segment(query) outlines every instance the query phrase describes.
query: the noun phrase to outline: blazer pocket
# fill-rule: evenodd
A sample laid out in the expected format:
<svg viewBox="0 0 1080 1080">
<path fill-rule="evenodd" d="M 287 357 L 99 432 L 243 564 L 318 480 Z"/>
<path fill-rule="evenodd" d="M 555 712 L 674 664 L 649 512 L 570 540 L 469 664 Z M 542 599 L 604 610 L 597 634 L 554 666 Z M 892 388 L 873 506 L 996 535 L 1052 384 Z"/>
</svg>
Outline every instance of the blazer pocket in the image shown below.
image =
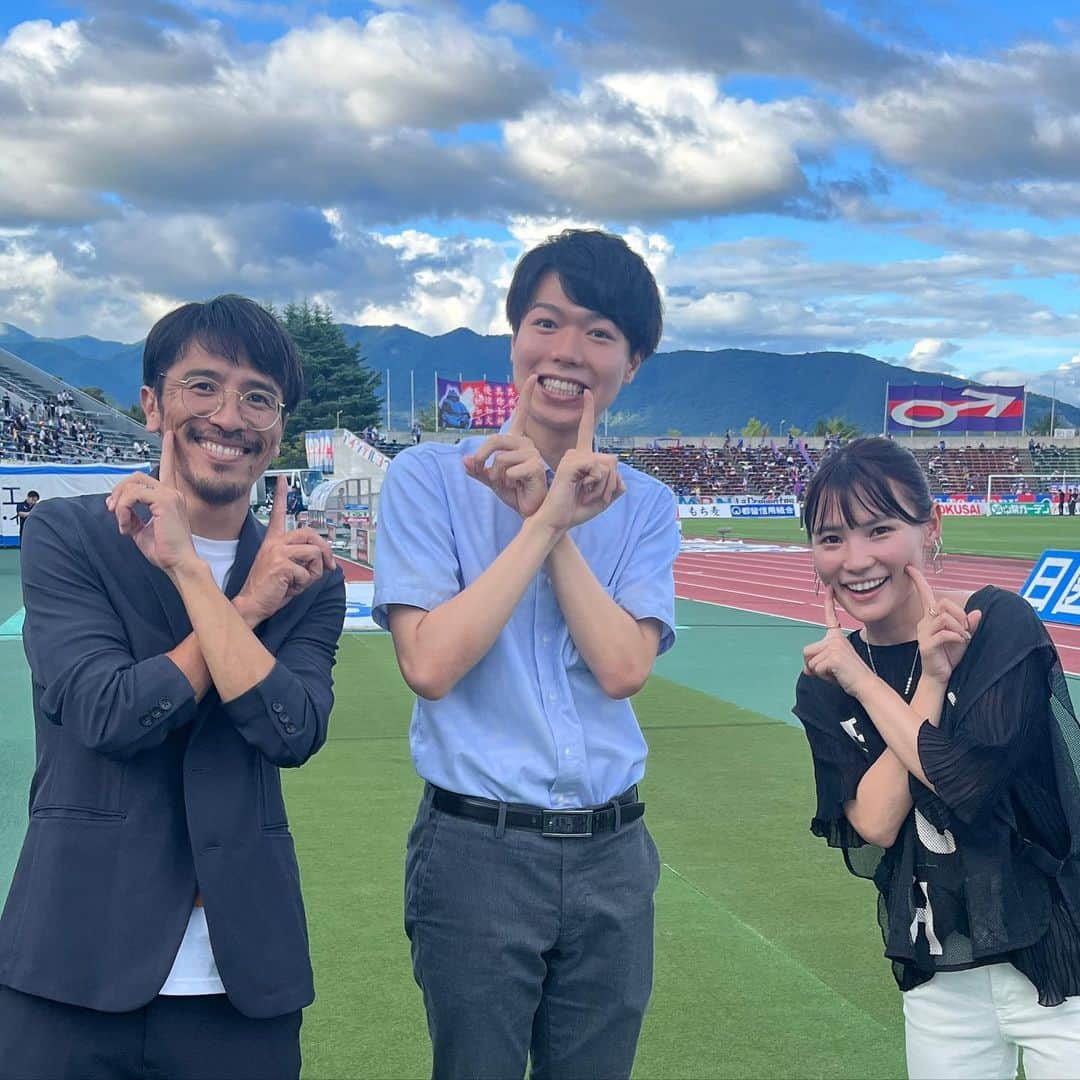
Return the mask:
<svg viewBox="0 0 1080 1080">
<path fill-rule="evenodd" d="M 43 820 L 52 819 L 85 821 L 103 823 L 118 823 L 124 821 L 126 816 L 123 812 L 102 810 L 90 807 L 47 805 L 35 807 L 31 815 L 32 819 Z"/>
<path fill-rule="evenodd" d="M 259 792 L 260 824 L 264 830 L 287 830 L 288 821 L 281 789 L 280 778 L 277 768 L 260 755 L 257 758 L 257 779 Z"/>
</svg>

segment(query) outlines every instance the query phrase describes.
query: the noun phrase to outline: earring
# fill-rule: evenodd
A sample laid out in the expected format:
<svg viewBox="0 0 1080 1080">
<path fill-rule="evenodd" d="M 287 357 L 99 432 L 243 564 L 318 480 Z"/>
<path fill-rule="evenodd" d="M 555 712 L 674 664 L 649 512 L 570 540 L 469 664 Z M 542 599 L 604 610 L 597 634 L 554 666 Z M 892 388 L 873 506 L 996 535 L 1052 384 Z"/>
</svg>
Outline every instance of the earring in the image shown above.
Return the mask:
<svg viewBox="0 0 1080 1080">
<path fill-rule="evenodd" d="M 812 570 L 812 579 L 813 583 L 812 588 L 814 596 L 816 597 L 820 595 L 822 582 L 820 577 L 816 570 Z"/>
<path fill-rule="evenodd" d="M 941 574 L 943 571 L 943 547 L 940 535 L 935 541 L 932 548 L 931 557 L 931 565 L 935 574 Z"/>
</svg>

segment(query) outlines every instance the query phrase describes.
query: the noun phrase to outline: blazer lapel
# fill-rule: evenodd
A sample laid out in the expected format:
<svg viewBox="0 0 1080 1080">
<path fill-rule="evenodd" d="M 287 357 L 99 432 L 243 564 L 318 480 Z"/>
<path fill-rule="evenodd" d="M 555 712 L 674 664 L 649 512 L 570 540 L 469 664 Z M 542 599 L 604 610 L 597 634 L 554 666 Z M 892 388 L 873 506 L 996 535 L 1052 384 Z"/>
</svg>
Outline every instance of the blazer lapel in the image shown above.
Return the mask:
<svg viewBox="0 0 1080 1080">
<path fill-rule="evenodd" d="M 243 586 L 259 549 L 266 530 L 259 523 L 253 514 L 249 511 L 242 528 L 234 562 L 226 581 L 225 594 L 229 599 L 234 598 Z"/>
</svg>

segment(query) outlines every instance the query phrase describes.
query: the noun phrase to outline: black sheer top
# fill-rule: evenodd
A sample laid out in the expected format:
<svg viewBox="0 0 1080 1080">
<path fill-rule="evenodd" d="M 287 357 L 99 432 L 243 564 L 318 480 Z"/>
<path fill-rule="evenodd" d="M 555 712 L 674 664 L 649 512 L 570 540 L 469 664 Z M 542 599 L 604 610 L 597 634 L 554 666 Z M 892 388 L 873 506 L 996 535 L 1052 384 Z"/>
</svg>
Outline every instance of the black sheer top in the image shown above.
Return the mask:
<svg viewBox="0 0 1080 1080">
<path fill-rule="evenodd" d="M 982 610 L 983 619 L 951 681 L 939 727 L 924 722 L 917 739 L 920 762 L 935 791 L 909 777 L 914 806 L 892 847 L 885 849 L 865 843 L 846 818 L 843 806 L 855 796 L 862 777 L 886 746 L 860 703 L 834 685 L 804 675 L 799 678 L 795 711 L 804 726 L 813 756 L 818 806 L 810 830 L 843 850 L 849 871 L 875 881 L 879 894 L 879 921 L 896 980 L 903 991 L 927 981 L 935 972 L 1009 961 L 1038 988 L 1040 1005 L 1052 1006 L 1080 993 L 1080 732 L 1052 642 L 1028 603 L 1014 594 L 989 586 L 971 596 L 966 610 Z M 873 646 L 873 665 L 883 680 L 902 694 L 913 668 L 918 676 L 917 644 Z M 849 638 L 856 651 L 867 660 L 867 645 L 858 631 Z"/>
</svg>

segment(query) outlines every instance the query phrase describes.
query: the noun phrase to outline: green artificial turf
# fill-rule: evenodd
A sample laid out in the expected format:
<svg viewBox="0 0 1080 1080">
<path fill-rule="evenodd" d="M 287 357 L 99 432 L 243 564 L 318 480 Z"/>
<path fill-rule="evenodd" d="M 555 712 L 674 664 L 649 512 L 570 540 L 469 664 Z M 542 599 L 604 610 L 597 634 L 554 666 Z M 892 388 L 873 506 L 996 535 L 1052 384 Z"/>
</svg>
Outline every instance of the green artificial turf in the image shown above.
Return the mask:
<svg viewBox="0 0 1080 1080">
<path fill-rule="evenodd" d="M 635 702 L 652 749 L 643 794 L 665 866 L 657 900 L 657 954 L 654 998 L 643 1034 L 635 1075 L 642 1078 L 903 1076 L 900 999 L 882 958 L 872 887 L 847 875 L 838 856 L 808 834 L 813 791 L 809 758 L 801 732 L 785 724 L 655 676 Z M 408 944 L 402 929 L 402 864 L 406 836 L 420 791 L 408 754 L 407 729 L 411 700 L 397 673 L 389 640 L 382 636 L 346 636 L 337 670 L 337 699 L 328 746 L 303 769 L 285 774 L 288 803 L 302 869 L 319 997 L 304 1019 L 305 1080 L 428 1076 L 430 1059 L 420 994 L 412 980 Z"/>
<path fill-rule="evenodd" d="M 1080 550 L 1080 516 L 1071 518 L 1052 515 L 1044 517 L 1017 518 L 1007 517 L 948 517 L 943 523 L 943 539 L 946 552 L 960 554 L 993 555 L 1035 560 L 1046 549 Z M 806 535 L 795 519 L 726 519 L 706 520 L 684 519 L 682 523 L 684 536 L 716 536 L 718 527 L 730 528 L 732 537 L 761 541 L 807 545 Z"/>
</svg>

